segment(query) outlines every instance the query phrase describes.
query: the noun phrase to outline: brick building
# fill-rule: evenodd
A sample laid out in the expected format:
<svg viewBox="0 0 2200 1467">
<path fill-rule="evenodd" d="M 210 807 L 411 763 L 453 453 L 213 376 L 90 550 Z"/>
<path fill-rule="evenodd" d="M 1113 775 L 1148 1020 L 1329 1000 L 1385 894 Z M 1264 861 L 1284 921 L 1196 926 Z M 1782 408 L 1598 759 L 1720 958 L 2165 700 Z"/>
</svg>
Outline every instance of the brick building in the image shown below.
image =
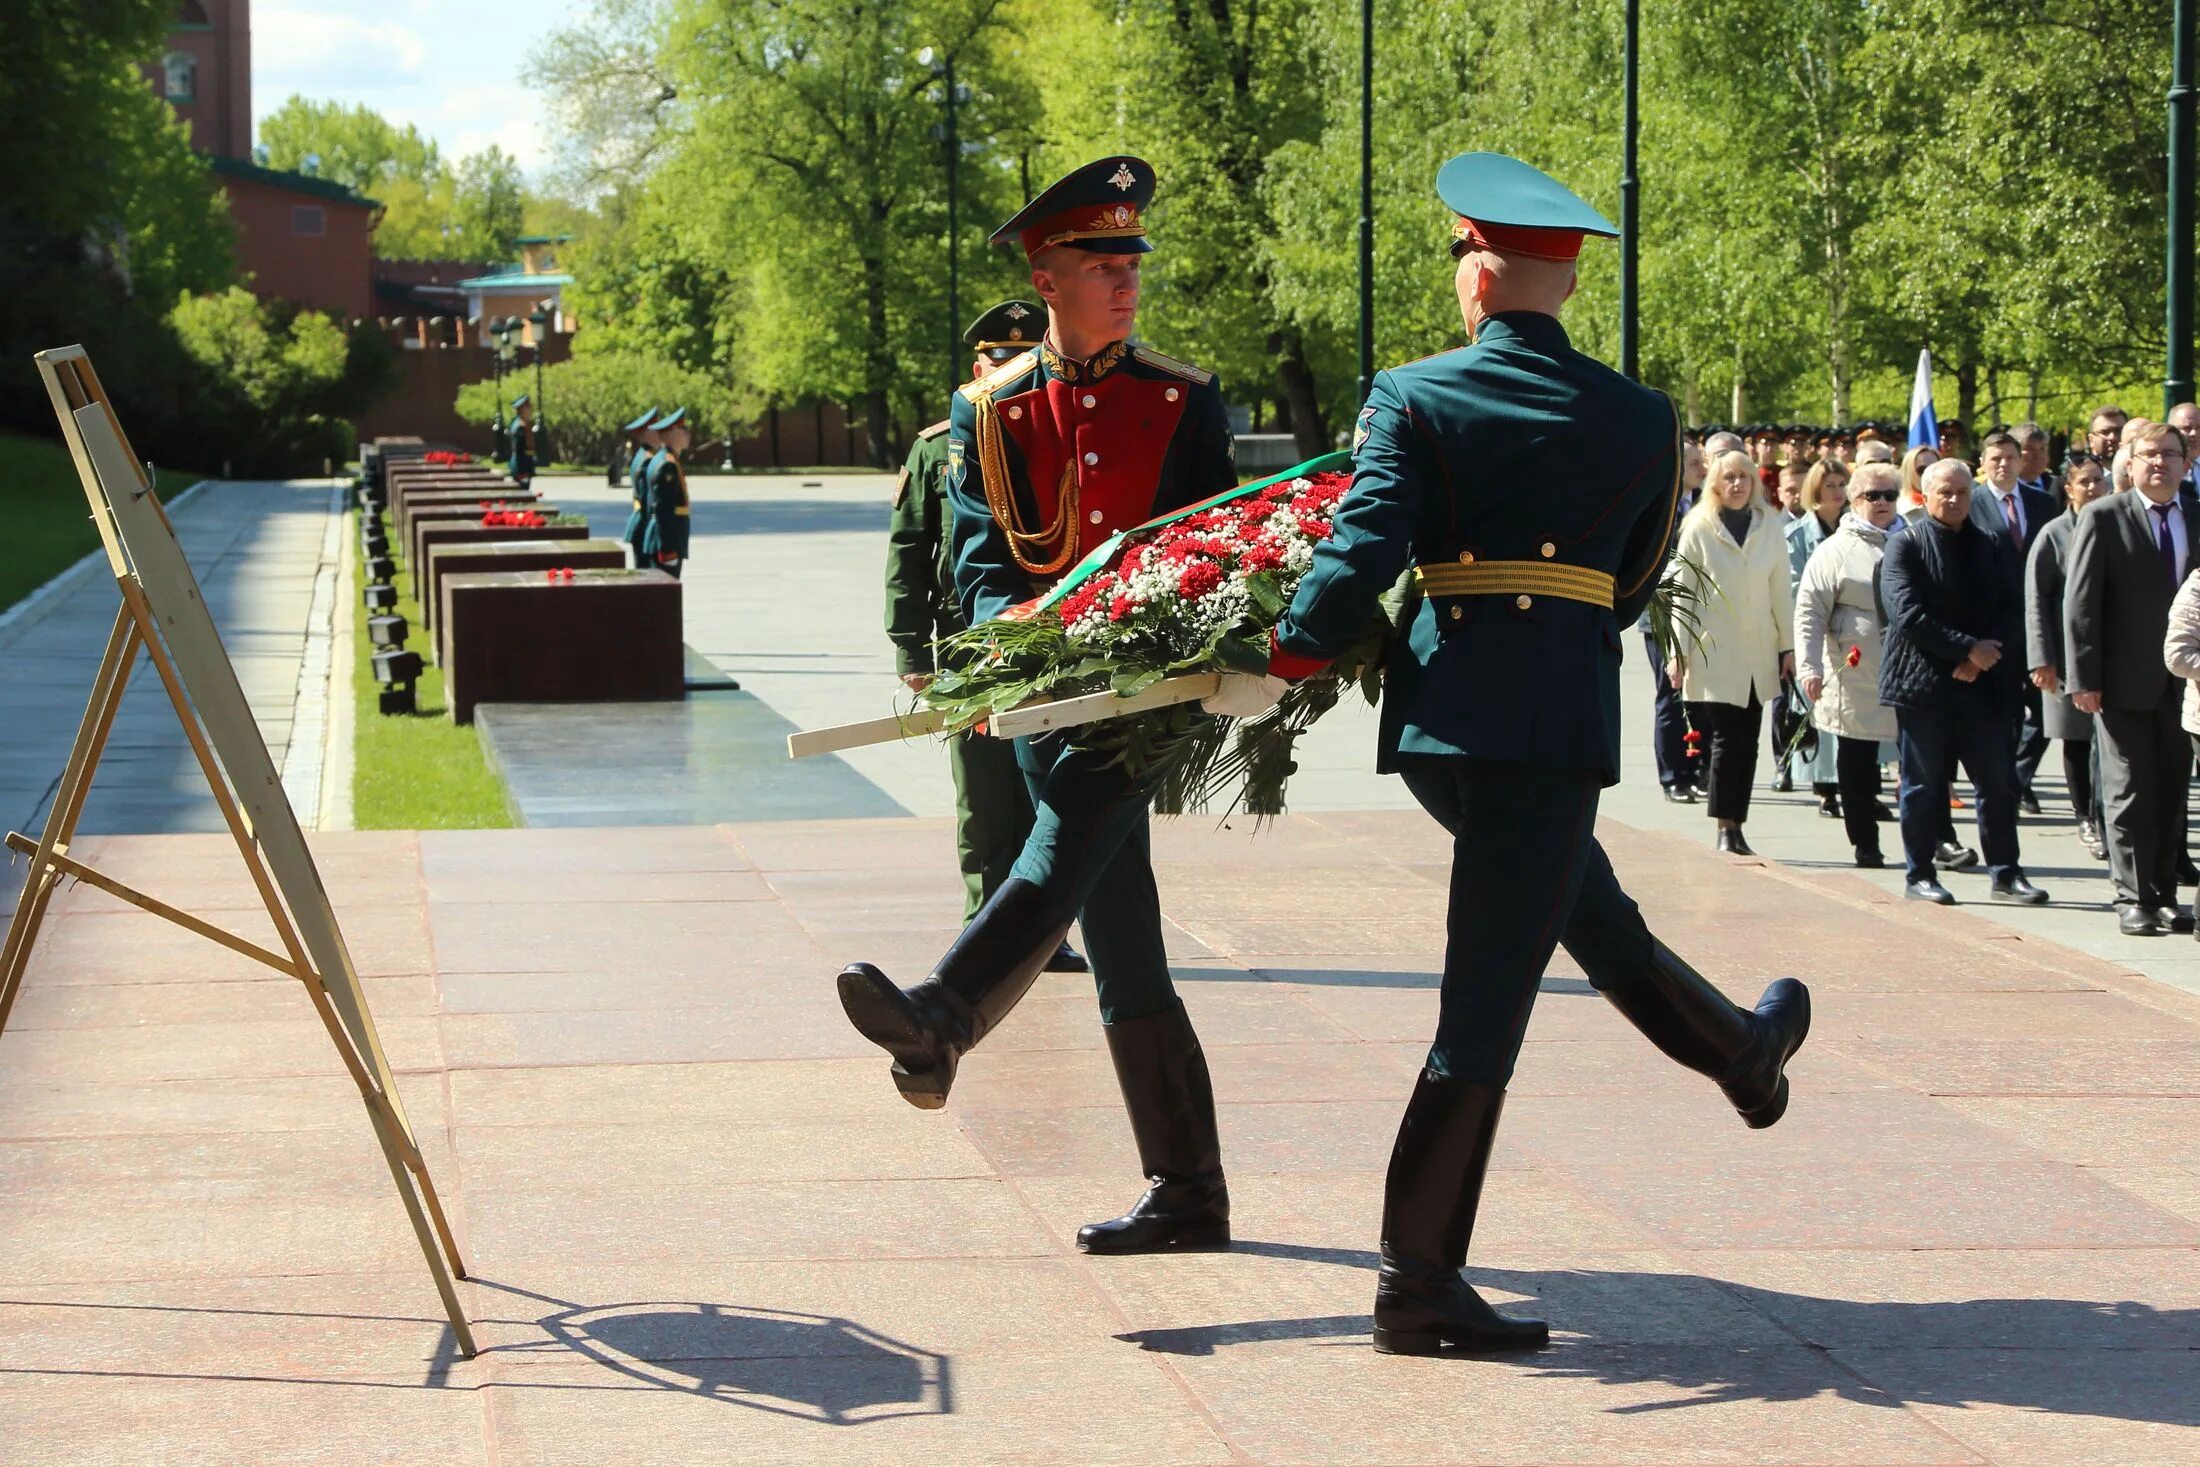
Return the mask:
<svg viewBox="0 0 2200 1467">
<path fill-rule="evenodd" d="M 374 315 L 373 232 L 381 211 L 374 201 L 330 180 L 262 167 L 252 161 L 250 0 L 180 0 L 160 58 L 141 67 L 148 81 L 188 125 L 192 146 L 207 154 L 236 224 L 236 262 L 254 293 L 322 310 L 346 321 Z"/>
</svg>

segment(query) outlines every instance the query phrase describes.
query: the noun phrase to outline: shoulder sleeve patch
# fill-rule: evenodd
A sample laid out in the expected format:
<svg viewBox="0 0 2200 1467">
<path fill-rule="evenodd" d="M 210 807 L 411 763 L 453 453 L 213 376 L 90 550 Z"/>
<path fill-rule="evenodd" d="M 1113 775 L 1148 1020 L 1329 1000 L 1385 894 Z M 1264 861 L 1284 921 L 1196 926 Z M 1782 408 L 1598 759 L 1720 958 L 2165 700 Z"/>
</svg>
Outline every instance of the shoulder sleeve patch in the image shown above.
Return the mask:
<svg viewBox="0 0 2200 1467">
<path fill-rule="evenodd" d="M 911 475 L 909 470 L 905 465 L 900 471 L 896 480 L 891 502 L 892 507 L 898 508 L 910 482 Z"/>
<path fill-rule="evenodd" d="M 921 430 L 918 435 L 919 440 L 930 440 L 948 432 L 950 428 L 950 420 L 944 419 Z"/>
<path fill-rule="evenodd" d="M 1200 385 L 1206 385 L 1214 381 L 1214 373 L 1158 352 L 1142 345 L 1134 348 L 1134 356 L 1140 361 L 1148 365 L 1171 373 Z"/>
<path fill-rule="evenodd" d="M 1032 369 L 1037 360 L 1037 354 L 1034 350 L 1024 352 L 1004 363 L 984 377 L 963 385 L 958 390 L 963 397 L 973 402 L 978 402 L 990 396 L 1004 385 Z"/>
</svg>

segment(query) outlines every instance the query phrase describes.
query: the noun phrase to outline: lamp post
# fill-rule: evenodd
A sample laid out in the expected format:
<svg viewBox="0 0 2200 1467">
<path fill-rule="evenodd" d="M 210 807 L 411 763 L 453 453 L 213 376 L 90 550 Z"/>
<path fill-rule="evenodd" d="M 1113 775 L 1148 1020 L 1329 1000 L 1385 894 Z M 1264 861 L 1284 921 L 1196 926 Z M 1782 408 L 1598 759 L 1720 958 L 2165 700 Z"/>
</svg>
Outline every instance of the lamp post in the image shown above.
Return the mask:
<svg viewBox="0 0 2200 1467">
<path fill-rule="evenodd" d="M 1627 377 L 1639 380 L 1638 337 L 1639 180 L 1637 174 L 1639 47 L 1639 0 L 1625 0 L 1625 23 L 1623 77 L 1624 100 L 1621 211 L 1620 345 L 1621 369 Z"/>
<path fill-rule="evenodd" d="M 539 307 L 527 318 L 534 331 L 535 369 L 535 382 L 533 394 L 534 416 L 534 451 L 537 462 L 547 464 L 554 460 L 550 447 L 543 383 L 544 356 L 551 316 L 545 308 Z"/>
<path fill-rule="evenodd" d="M 493 379 L 495 386 L 495 411 L 493 433 L 493 457 L 500 460 L 507 459 L 508 440 L 504 417 L 504 389 L 502 383 L 509 346 L 511 327 L 510 318 L 493 318 L 488 331 L 494 344 L 492 349 Z"/>
<path fill-rule="evenodd" d="M 1361 190 L 1359 228 L 1359 399 L 1364 404 L 1371 390 L 1374 352 L 1374 249 L 1372 171 L 1372 94 L 1374 43 L 1374 0 L 1361 0 Z"/>
<path fill-rule="evenodd" d="M 2166 305 L 2167 343 L 2164 388 L 2164 411 L 2194 398 L 2193 341 L 2195 125 L 2193 71 L 2195 38 L 2192 0 L 2176 0 L 2173 15 L 2173 78 L 2168 94 L 2168 179 Z"/>
<path fill-rule="evenodd" d="M 968 99 L 968 90 L 956 84 L 953 57 L 927 46 L 918 53 L 918 63 L 930 69 L 931 78 L 942 85 L 945 118 L 944 125 L 933 128 L 933 135 L 942 141 L 946 179 L 948 218 L 947 234 L 948 291 L 949 383 L 958 385 L 962 379 L 961 310 L 959 300 L 959 161 L 961 150 L 958 123 L 958 106 Z"/>
</svg>

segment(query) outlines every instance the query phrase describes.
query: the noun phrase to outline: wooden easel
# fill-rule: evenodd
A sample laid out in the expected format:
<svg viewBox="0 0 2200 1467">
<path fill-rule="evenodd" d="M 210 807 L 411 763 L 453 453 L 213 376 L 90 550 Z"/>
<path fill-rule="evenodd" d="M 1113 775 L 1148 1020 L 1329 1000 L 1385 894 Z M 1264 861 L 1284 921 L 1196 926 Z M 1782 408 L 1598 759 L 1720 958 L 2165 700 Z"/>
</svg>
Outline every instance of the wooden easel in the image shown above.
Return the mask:
<svg viewBox="0 0 2200 1467">
<path fill-rule="evenodd" d="M 453 1280 L 467 1274 L 399 1096 L 352 961 L 298 823 L 198 587 L 148 476 L 136 460 L 81 346 L 38 353 L 36 361 L 55 408 L 122 598 L 87 706 L 40 838 L 9 832 L 5 845 L 31 859 L 30 875 L 0 951 L 0 1029 L 4 1029 L 52 895 L 63 879 L 79 880 L 300 981 L 361 1096 L 462 1352 L 472 1358 L 477 1349 Z M 154 666 L 284 949 L 270 951 L 119 882 L 70 856 L 70 845 L 135 661 L 140 653 Z"/>
</svg>

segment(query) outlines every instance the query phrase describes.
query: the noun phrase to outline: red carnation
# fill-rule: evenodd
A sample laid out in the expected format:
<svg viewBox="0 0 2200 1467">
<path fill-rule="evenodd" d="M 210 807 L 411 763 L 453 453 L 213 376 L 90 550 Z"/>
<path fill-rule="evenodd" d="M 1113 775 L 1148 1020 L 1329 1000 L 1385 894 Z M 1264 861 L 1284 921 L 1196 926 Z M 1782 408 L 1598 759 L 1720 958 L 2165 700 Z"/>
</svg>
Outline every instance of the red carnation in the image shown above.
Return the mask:
<svg viewBox="0 0 2200 1467">
<path fill-rule="evenodd" d="M 1211 593 L 1224 582 L 1223 566 L 1212 560 L 1196 560 L 1187 565 L 1178 578 L 1178 592 L 1187 600 L 1196 601 Z"/>
<path fill-rule="evenodd" d="M 1136 603 L 1127 591 L 1118 591 L 1110 598 L 1108 614 L 1111 622 L 1119 622 L 1130 616 L 1136 609 Z"/>
<path fill-rule="evenodd" d="M 1249 574 L 1253 574 L 1280 569 L 1283 564 L 1284 557 L 1281 549 L 1271 544 L 1261 544 L 1249 548 L 1239 559 L 1239 568 Z"/>
<path fill-rule="evenodd" d="M 1859 667 L 1862 659 L 1861 647 L 1853 644 L 1846 654 L 1845 661 L 1846 665 L 1852 669 Z"/>
</svg>

